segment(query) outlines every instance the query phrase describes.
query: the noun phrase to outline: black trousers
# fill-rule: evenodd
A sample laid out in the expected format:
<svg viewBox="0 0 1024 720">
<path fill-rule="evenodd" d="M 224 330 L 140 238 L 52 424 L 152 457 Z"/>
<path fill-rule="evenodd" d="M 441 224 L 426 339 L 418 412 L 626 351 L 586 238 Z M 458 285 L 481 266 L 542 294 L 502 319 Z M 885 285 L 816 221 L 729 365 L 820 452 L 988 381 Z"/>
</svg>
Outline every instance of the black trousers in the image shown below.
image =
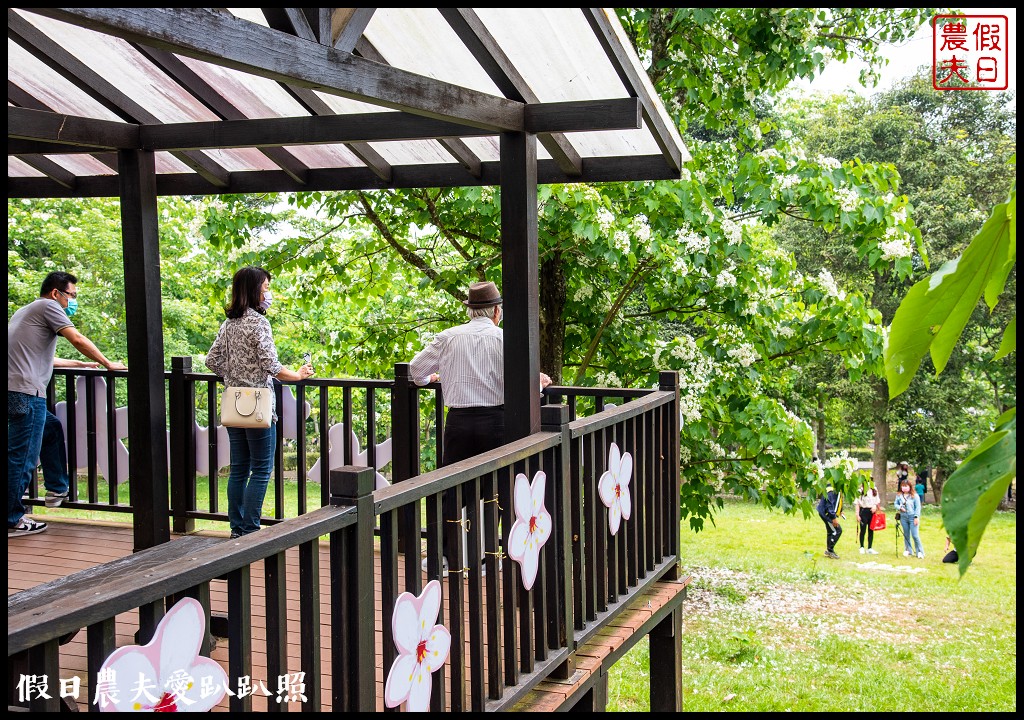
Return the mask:
<svg viewBox="0 0 1024 720">
<path fill-rule="evenodd" d="M 832 525 L 831 521 L 822 516 L 820 516 L 826 527 L 826 531 L 827 535 L 826 540 L 828 551 L 833 552 L 836 544 L 838 541 L 842 533 L 842 529 L 840 525 Z"/>
<path fill-rule="evenodd" d="M 504 414 L 503 406 L 488 407 L 450 408 L 447 413 L 443 437 L 443 455 L 441 466 L 448 466 L 496 448 L 505 443 Z M 443 496 L 442 510 L 446 518 L 449 513 L 449 500 L 447 491 Z M 444 555 L 450 559 L 448 548 L 448 534 L 444 534 Z M 463 498 L 462 509 L 468 505 Z"/>
<path fill-rule="evenodd" d="M 443 455 L 441 466 L 446 466 L 496 448 L 505 443 L 504 412 L 503 406 L 488 407 L 450 408 L 447 413 L 443 437 Z"/>
<path fill-rule="evenodd" d="M 873 544 L 874 531 L 869 528 L 873 513 L 870 509 L 864 508 L 859 511 L 860 524 L 859 535 L 860 547 L 864 547 L 865 534 L 867 534 L 868 542 L 867 548 L 871 548 Z"/>
</svg>

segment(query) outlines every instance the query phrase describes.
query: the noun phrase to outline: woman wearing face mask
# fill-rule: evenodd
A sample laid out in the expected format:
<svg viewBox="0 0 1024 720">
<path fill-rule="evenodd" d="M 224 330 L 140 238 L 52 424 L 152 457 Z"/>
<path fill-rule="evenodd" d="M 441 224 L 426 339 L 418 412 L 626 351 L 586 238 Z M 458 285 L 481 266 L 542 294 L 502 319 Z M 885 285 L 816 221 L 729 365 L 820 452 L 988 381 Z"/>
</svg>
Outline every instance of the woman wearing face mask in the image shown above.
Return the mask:
<svg viewBox="0 0 1024 720">
<path fill-rule="evenodd" d="M 923 548 L 919 533 L 919 523 L 921 508 L 920 500 L 912 487 L 909 479 L 901 479 L 898 492 L 893 505 L 900 516 L 900 521 L 905 546 L 904 557 L 913 555 L 911 544 L 912 537 L 918 558 L 924 558 Z"/>
<path fill-rule="evenodd" d="M 312 376 L 313 370 L 308 363 L 295 372 L 283 367 L 278 360 L 269 322 L 265 315 L 273 298 L 269 290 L 271 275 L 261 267 L 249 266 L 238 270 L 233 278 L 231 304 L 226 310 L 227 318 L 222 325 L 206 359 L 207 368 L 222 377 L 226 386 L 262 387 L 273 388 L 273 377 L 286 381 L 300 381 Z M 238 537 L 259 530 L 263 502 L 274 463 L 277 414 L 274 406 L 271 426 L 267 428 L 227 428 L 230 444 L 230 472 L 227 490 L 228 512 L 232 537 Z"/>
</svg>

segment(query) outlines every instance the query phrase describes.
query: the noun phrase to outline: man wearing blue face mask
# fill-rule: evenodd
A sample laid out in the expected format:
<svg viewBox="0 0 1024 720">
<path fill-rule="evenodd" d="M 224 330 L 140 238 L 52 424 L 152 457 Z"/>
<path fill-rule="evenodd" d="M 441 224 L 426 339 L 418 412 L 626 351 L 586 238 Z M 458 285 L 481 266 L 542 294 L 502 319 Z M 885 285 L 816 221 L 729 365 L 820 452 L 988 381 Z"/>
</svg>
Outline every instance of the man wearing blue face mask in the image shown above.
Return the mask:
<svg viewBox="0 0 1024 720">
<path fill-rule="evenodd" d="M 47 507 L 58 507 L 67 496 L 69 485 L 63 431 L 59 421 L 46 407 L 46 389 L 54 367 L 104 367 L 111 370 L 126 370 L 126 365 L 108 360 L 91 341 L 77 330 L 70 319 L 77 311 L 77 277 L 65 272 L 52 272 L 43 281 L 39 298 L 16 312 L 8 323 L 8 539 L 43 532 L 47 524 L 26 517 L 22 499 L 29 484 L 38 459 L 42 461 Z M 54 358 L 58 334 L 65 337 L 77 350 L 95 362 Z"/>
</svg>

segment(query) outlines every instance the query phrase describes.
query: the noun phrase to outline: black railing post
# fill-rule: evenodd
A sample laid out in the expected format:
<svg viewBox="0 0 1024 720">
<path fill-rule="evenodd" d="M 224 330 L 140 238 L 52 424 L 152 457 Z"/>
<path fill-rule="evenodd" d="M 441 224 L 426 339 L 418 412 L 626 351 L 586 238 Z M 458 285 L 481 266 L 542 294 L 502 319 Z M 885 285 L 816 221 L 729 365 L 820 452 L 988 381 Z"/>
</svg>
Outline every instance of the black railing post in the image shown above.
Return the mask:
<svg viewBox="0 0 1024 720">
<path fill-rule="evenodd" d="M 417 387 L 411 376 L 408 363 L 395 363 L 395 381 L 391 396 L 393 452 L 392 459 L 393 484 L 419 475 L 419 409 L 417 399 Z M 411 505 L 401 509 L 399 517 L 399 551 L 407 552 L 407 540 L 412 543 L 413 553 L 418 559 L 420 529 L 418 512 Z"/>
<path fill-rule="evenodd" d="M 174 356 L 172 360 L 169 388 L 170 456 L 171 497 L 172 530 L 176 533 L 193 532 L 195 525 L 194 519 L 188 518 L 188 511 L 195 511 L 196 499 L 194 478 L 190 471 L 195 458 L 194 437 L 194 415 L 195 399 L 194 386 L 185 376 L 192 371 L 192 357 Z M 217 431 L 212 427 L 211 432 Z"/>
<path fill-rule="evenodd" d="M 669 549 L 676 557 L 674 569 L 665 575 L 665 579 L 679 579 L 681 571 L 679 561 L 681 517 L 679 503 L 679 493 L 681 485 L 680 469 L 679 382 L 679 375 L 677 371 L 661 371 L 659 375 L 659 390 L 674 393 L 674 399 L 670 406 L 667 424 L 667 442 L 666 449 L 669 454 L 666 460 L 672 492 L 669 498 L 670 502 L 668 535 L 671 543 Z"/>
<path fill-rule="evenodd" d="M 547 476 L 545 504 L 551 508 L 554 516 L 555 535 L 544 549 L 547 556 L 545 563 L 550 570 L 549 581 L 553 587 L 548 594 L 548 638 L 557 642 L 557 648 L 568 647 L 573 651 L 573 531 L 571 495 L 574 491 L 570 460 L 571 439 L 569 409 L 566 404 L 541 406 L 541 429 L 545 432 L 558 432 L 561 436 L 559 445 L 547 454 L 544 469 Z M 566 661 L 553 672 L 554 677 L 567 680 L 575 671 L 575 656 L 570 654 Z"/>
<path fill-rule="evenodd" d="M 376 707 L 375 671 L 373 662 L 375 617 L 374 586 L 375 563 L 374 536 L 376 517 L 373 500 L 375 469 L 367 467 L 344 466 L 330 472 L 330 505 L 356 506 L 357 524 L 330 534 L 331 615 L 332 635 L 332 707 L 335 712 L 374 712 Z"/>
</svg>

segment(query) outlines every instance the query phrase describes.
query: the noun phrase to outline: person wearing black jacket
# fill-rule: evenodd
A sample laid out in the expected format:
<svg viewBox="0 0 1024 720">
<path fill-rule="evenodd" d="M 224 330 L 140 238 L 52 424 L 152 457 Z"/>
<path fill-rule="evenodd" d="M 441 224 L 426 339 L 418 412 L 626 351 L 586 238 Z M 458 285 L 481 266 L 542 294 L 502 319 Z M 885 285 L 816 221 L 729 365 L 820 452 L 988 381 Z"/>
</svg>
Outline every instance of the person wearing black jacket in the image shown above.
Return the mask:
<svg viewBox="0 0 1024 720">
<path fill-rule="evenodd" d="M 832 559 L 839 559 L 838 555 L 833 551 L 842 533 L 842 529 L 839 523 L 839 518 L 843 516 L 842 511 L 843 498 L 841 493 L 836 491 L 830 484 L 826 489 L 826 493 L 820 498 L 817 507 L 818 512 L 826 527 L 826 546 L 825 556 Z"/>
</svg>

